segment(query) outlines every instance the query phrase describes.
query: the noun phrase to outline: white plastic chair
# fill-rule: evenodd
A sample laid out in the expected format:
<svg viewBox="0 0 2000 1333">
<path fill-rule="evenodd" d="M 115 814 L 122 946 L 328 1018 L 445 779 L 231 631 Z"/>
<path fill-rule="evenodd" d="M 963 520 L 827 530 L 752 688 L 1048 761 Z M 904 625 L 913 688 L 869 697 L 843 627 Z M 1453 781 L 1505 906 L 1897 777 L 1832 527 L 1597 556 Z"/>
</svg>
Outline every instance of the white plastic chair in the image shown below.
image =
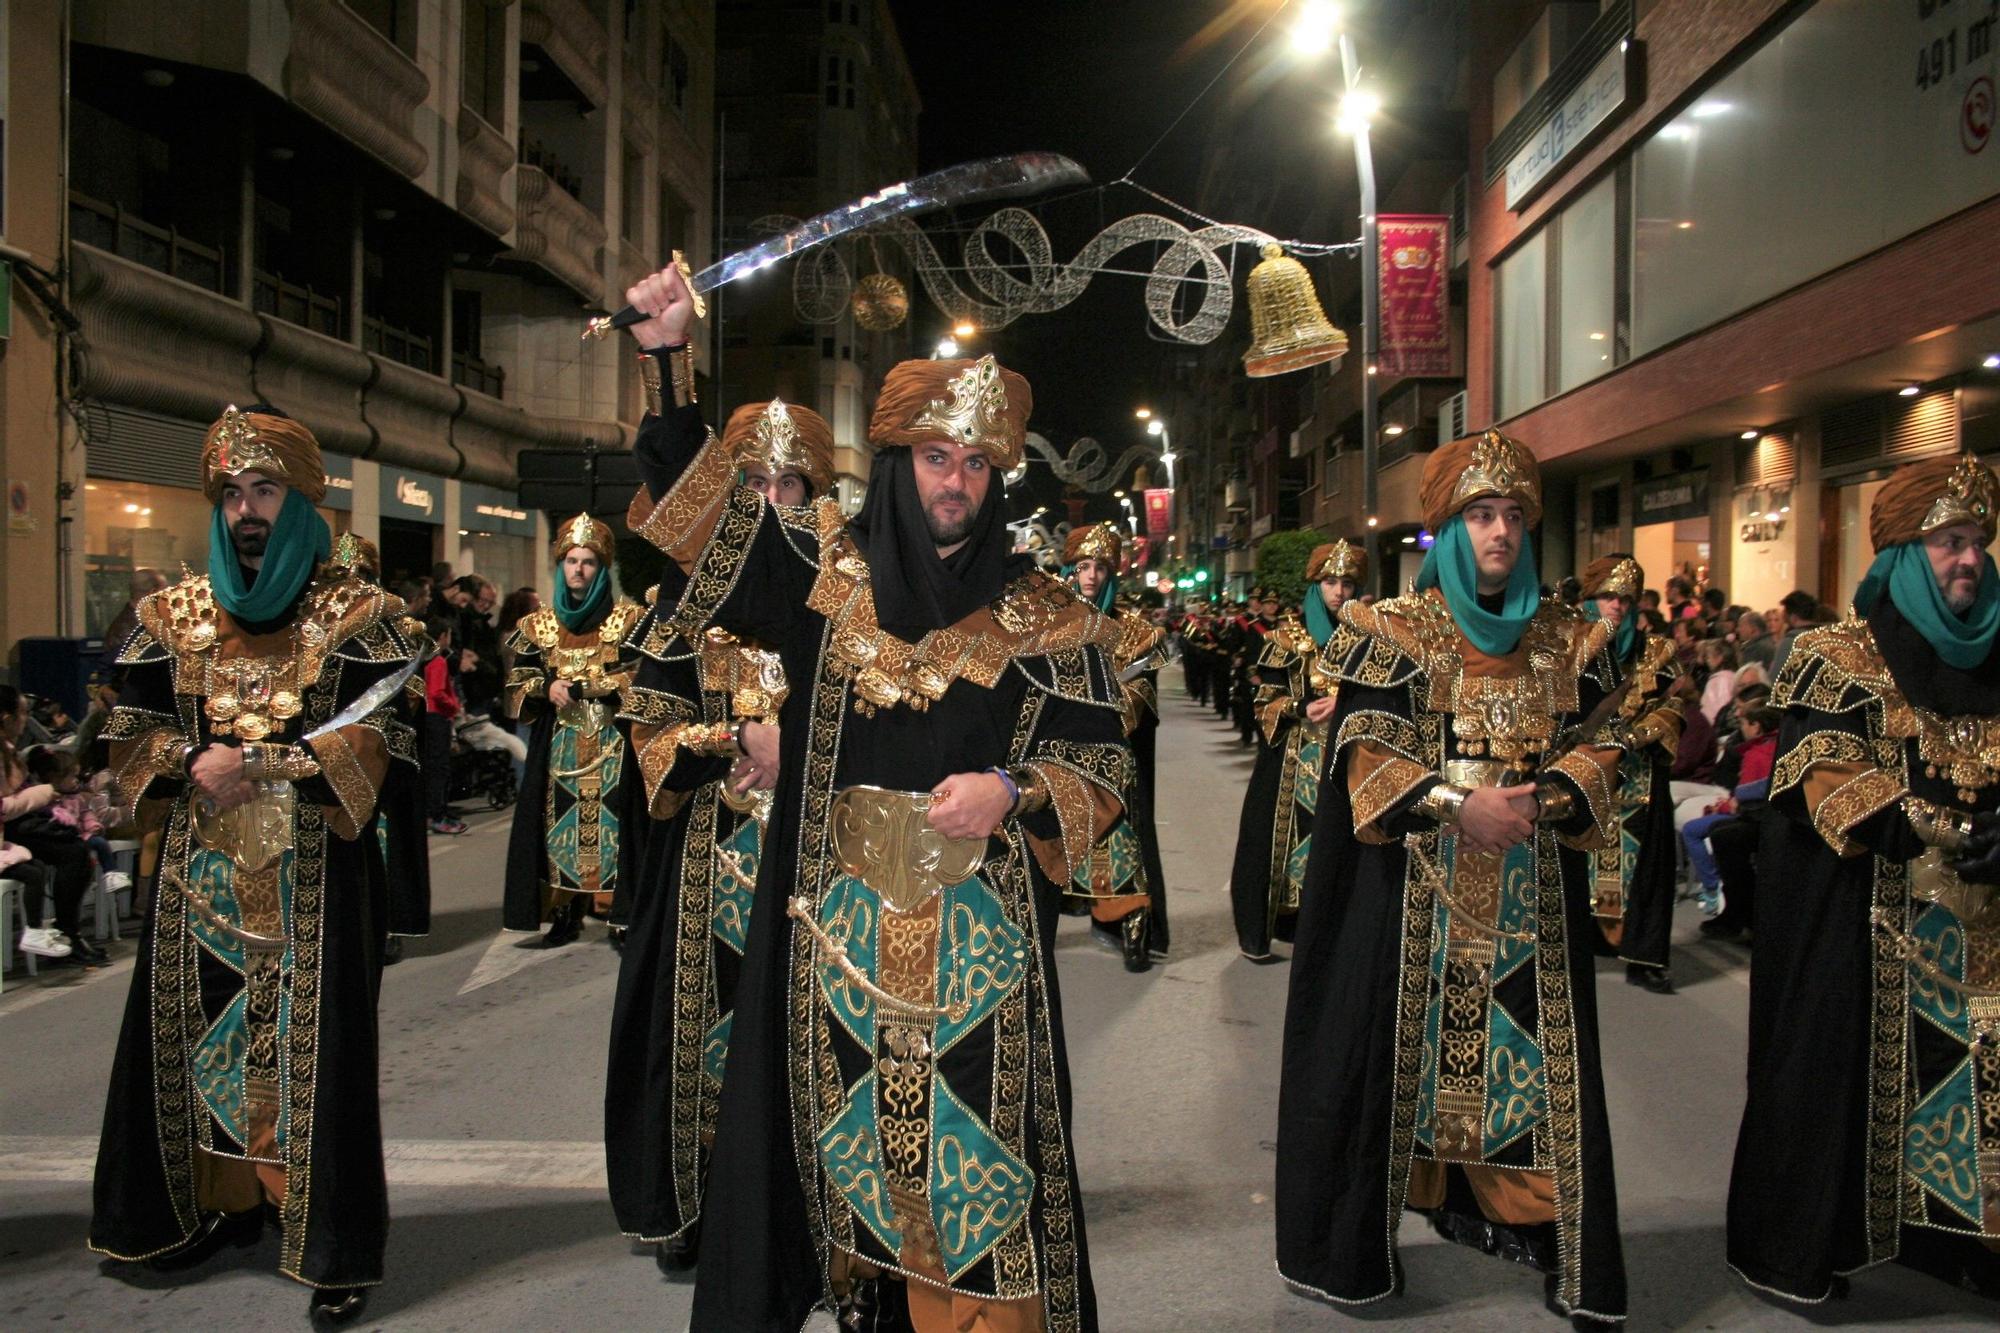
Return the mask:
<svg viewBox="0 0 2000 1333">
<path fill-rule="evenodd" d="M 0 975 L 0 988 L 4 988 L 4 979 L 8 958 L 15 950 L 15 942 L 18 936 L 14 923 L 18 915 L 22 931 L 28 927 L 27 913 L 23 896 L 25 885 L 19 880 L 0 878 L 0 937 Z M 25 961 L 27 974 L 32 977 L 38 975 L 36 956 L 22 949 L 21 958 Z"/>
<path fill-rule="evenodd" d="M 96 939 L 100 942 L 121 939 L 119 922 L 120 916 L 116 893 L 105 891 L 104 874 L 110 869 L 120 869 L 128 875 L 128 888 L 116 892 L 132 893 L 131 881 L 136 878 L 136 854 L 140 846 L 139 841 L 127 839 L 110 840 L 109 846 L 116 864 L 112 866 L 100 866 L 91 886 L 94 899 Z"/>
</svg>

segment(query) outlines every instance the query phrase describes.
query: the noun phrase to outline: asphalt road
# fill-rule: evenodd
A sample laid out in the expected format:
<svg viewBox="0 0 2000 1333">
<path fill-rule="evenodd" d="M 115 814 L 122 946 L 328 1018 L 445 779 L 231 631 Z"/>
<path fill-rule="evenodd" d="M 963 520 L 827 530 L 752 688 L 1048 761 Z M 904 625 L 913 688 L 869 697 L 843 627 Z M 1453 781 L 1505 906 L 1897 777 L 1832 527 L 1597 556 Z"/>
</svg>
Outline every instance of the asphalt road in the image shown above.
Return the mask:
<svg viewBox="0 0 2000 1333">
<path fill-rule="evenodd" d="M 1248 752 L 1172 681 L 1162 690 L 1167 717 L 1160 744 L 1161 828 L 1174 908 L 1175 958 L 1145 975 L 1129 976 L 1070 919 L 1058 947 L 1075 1087 L 1077 1147 L 1102 1324 L 1109 1330 L 1314 1330 L 1397 1323 L 1471 1330 L 1562 1327 L 1541 1309 L 1539 1277 L 1436 1240 L 1419 1218 L 1404 1221 L 1409 1294 L 1350 1315 L 1289 1294 L 1272 1268 L 1272 1147 L 1286 966 L 1252 966 L 1236 954 L 1225 888 Z M 595 924 L 576 947 L 522 952 L 497 931 L 506 816 L 481 815 L 464 838 L 433 840 L 436 928 L 385 976 L 381 1097 L 389 1145 L 392 1221 L 387 1282 L 374 1292 L 367 1326 L 443 1330 L 684 1328 L 690 1288 L 669 1283 L 616 1230 L 601 1179 L 602 1074 L 616 959 Z M 1996 1306 L 1892 1267 L 1858 1277 L 1850 1300 L 1799 1312 L 1745 1289 L 1722 1265 L 1723 1198 L 1741 1098 L 1748 955 L 1736 947 L 1695 942 L 1692 909 L 1684 909 L 1675 967 L 1681 994 L 1655 998 L 1607 967 L 1599 978 L 1633 1328 L 1751 1329 L 1841 1323 L 1991 1329 Z M 139 1329 L 301 1326 L 306 1294 L 274 1273 L 274 1239 L 172 1281 L 101 1261 L 84 1249 L 91 1172 L 111 1051 L 130 976 L 130 934 L 107 970 L 30 981 L 13 971 L 0 998 L 0 1325 Z"/>
</svg>

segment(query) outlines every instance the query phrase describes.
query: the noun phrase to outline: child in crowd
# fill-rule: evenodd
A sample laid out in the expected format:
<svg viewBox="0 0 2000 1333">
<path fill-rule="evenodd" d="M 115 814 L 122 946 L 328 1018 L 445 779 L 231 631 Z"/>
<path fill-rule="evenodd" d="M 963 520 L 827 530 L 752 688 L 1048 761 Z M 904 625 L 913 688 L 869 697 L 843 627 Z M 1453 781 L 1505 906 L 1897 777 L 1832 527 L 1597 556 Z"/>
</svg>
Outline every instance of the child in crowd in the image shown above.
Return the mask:
<svg viewBox="0 0 2000 1333">
<path fill-rule="evenodd" d="M 440 616 L 427 622 L 425 629 L 436 645 L 436 652 L 424 663 L 425 707 L 423 766 L 426 781 L 429 828 L 433 834 L 455 835 L 465 833 L 467 825 L 449 814 L 450 760 L 455 721 L 462 709 L 452 668 L 457 657 L 453 650 L 453 622 Z"/>
<path fill-rule="evenodd" d="M 86 786 L 77 756 L 70 751 L 41 748 L 29 753 L 26 764 L 34 781 L 49 784 L 58 794 L 46 811 L 55 823 L 74 830 L 94 857 L 98 870 L 104 874 L 106 892 L 117 892 L 130 887 L 130 876 L 112 869 L 113 859 L 106 822 L 113 802 L 109 793 L 110 774 L 101 772 Z"/>
<path fill-rule="evenodd" d="M 1707 806 L 1702 815 L 1688 822 L 1682 830 L 1683 846 L 1701 884 L 1701 902 L 1704 913 L 1713 917 L 1721 908 L 1721 877 L 1707 839 L 1722 823 L 1741 817 L 1745 807 L 1767 801 L 1781 714 L 1766 705 L 1747 708 L 1739 718 L 1742 739 L 1726 751 L 1715 772 L 1716 780 L 1729 788 L 1730 794 Z"/>
</svg>

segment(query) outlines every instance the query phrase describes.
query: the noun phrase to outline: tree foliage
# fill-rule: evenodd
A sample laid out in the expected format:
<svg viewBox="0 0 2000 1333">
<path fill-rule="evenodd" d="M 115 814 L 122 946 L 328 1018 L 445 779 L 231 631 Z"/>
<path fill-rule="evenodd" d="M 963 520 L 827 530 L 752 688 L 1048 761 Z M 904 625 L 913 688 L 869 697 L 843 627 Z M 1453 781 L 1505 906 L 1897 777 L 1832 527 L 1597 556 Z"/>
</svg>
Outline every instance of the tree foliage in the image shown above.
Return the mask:
<svg viewBox="0 0 2000 1333">
<path fill-rule="evenodd" d="M 1274 533 L 1265 538 L 1258 547 L 1256 557 L 1256 582 L 1271 591 L 1288 606 L 1300 605 L 1305 589 L 1304 573 L 1306 561 L 1313 549 L 1328 540 L 1315 530 L 1309 529 Z"/>
</svg>

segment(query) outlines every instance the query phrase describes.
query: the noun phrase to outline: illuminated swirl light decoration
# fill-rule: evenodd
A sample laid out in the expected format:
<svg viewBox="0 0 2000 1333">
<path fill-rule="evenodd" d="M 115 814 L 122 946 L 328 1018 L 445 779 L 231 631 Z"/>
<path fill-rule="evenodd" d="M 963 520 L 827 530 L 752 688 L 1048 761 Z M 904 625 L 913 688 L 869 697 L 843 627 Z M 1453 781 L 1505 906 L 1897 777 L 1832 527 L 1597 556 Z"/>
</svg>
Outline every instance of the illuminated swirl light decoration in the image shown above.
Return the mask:
<svg viewBox="0 0 2000 1333">
<path fill-rule="evenodd" d="M 1067 485 L 1087 492 L 1100 493 L 1122 486 L 1135 464 L 1159 460 L 1160 450 L 1150 445 L 1136 444 L 1125 449 L 1114 462 L 1105 448 L 1092 437 L 1084 436 L 1073 442 L 1066 455 L 1058 451 L 1045 437 L 1031 430 L 1026 437 L 1028 446 L 1046 460 L 1055 476 Z"/>
<path fill-rule="evenodd" d="M 966 289 L 941 257 L 930 237 L 910 219 L 899 219 L 864 234 L 874 242 L 900 246 L 932 302 L 953 322 L 969 321 L 986 330 L 1002 328 L 1025 315 L 1051 313 L 1075 301 L 1098 273 L 1111 272 L 1110 260 L 1136 246 L 1165 245 L 1145 276 L 1145 306 L 1149 320 L 1171 340 L 1191 344 L 1209 344 L 1226 329 L 1234 303 L 1234 278 L 1223 251 L 1238 244 L 1261 248 L 1275 239 L 1262 231 L 1228 223 L 1192 229 L 1157 214 L 1137 214 L 1113 222 L 1088 241 L 1068 264 L 1057 264 L 1051 239 L 1038 218 L 1024 209 L 1012 207 L 998 211 L 968 233 L 963 244 L 962 274 L 972 290 Z M 800 320 L 810 324 L 834 323 L 849 307 L 855 281 L 837 247 L 829 244 L 800 256 L 793 275 L 795 308 Z M 751 230 L 782 231 L 787 218 L 760 218 Z M 1005 263 L 995 257 L 996 241 L 1012 248 L 1018 257 Z M 1175 313 L 1183 295 L 1199 296 L 1184 319 Z"/>
</svg>

